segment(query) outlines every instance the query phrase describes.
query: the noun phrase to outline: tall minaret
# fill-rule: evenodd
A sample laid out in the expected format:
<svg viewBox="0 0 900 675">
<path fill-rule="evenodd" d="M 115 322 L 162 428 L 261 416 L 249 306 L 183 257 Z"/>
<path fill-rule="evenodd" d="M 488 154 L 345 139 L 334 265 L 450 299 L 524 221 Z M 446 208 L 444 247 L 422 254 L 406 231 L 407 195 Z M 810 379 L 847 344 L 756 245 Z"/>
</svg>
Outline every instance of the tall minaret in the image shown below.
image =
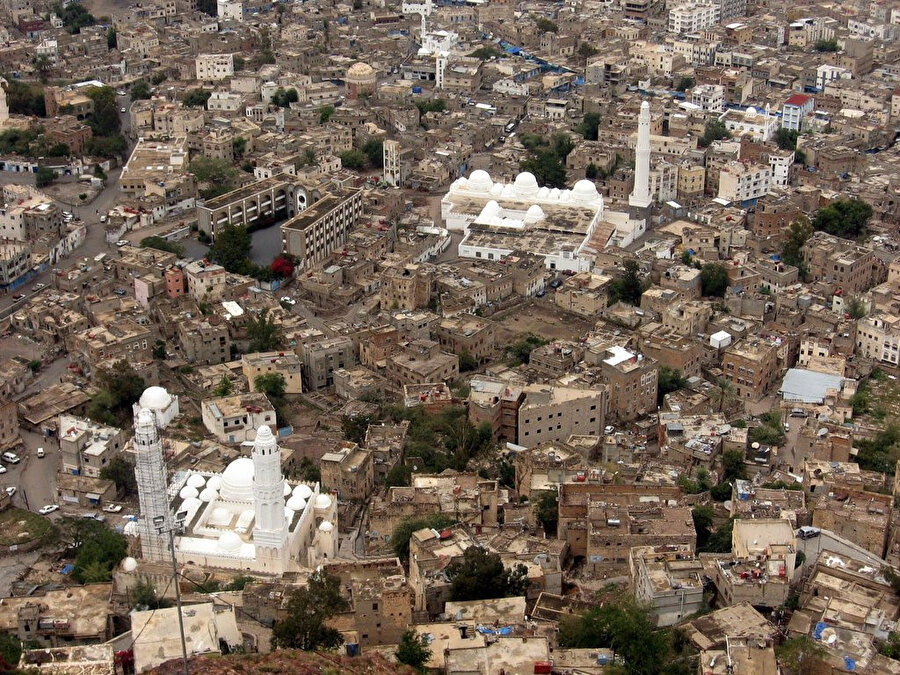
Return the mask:
<svg viewBox="0 0 900 675">
<path fill-rule="evenodd" d="M 170 561 L 168 530 L 173 524 L 171 514 L 168 507 L 166 473 L 162 447 L 154 413 L 143 407 L 138 413 L 134 423 L 135 434 L 133 443 L 136 456 L 135 475 L 139 492 L 140 515 L 138 525 L 142 554 L 144 558 L 156 561 Z M 154 519 L 163 517 L 162 525 L 154 524 Z M 165 531 L 161 535 L 157 528 L 161 528 Z"/>
<path fill-rule="evenodd" d="M 638 123 L 638 133 L 635 151 L 635 165 L 633 190 L 629 198 L 629 203 L 632 213 L 632 217 L 637 217 L 636 210 L 641 209 L 646 210 L 652 203 L 649 184 L 650 162 L 650 103 L 644 100 L 641 105 Z"/>
<path fill-rule="evenodd" d="M 284 498 L 284 479 L 281 469 L 281 453 L 274 436 L 267 424 L 258 428 L 252 452 L 252 457 L 254 468 L 253 489 L 255 506 L 255 524 L 253 530 L 253 540 L 257 547 L 257 558 L 282 557 L 284 553 L 287 529 Z M 259 549 L 272 549 L 261 556 Z"/>
</svg>

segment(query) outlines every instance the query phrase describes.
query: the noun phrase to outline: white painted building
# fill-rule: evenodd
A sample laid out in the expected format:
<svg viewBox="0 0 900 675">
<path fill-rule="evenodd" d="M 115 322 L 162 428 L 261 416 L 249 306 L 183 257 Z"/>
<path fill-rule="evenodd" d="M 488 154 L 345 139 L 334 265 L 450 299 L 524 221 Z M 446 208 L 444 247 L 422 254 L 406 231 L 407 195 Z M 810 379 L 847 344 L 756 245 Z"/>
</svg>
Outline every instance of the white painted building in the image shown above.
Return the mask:
<svg viewBox="0 0 900 675">
<path fill-rule="evenodd" d="M 711 3 L 688 3 L 673 7 L 668 13 L 668 31 L 674 33 L 692 33 L 700 31 L 719 22 L 721 9 L 719 5 Z"/>
<path fill-rule="evenodd" d="M 822 64 L 817 67 L 816 72 L 816 87 L 822 91 L 829 82 L 840 79 L 852 79 L 852 72 L 848 69 L 828 64 Z"/>
<path fill-rule="evenodd" d="M 228 53 L 224 54 L 200 54 L 195 58 L 196 74 L 196 79 L 202 81 L 220 81 L 222 80 L 234 76 L 233 54 Z"/>
<path fill-rule="evenodd" d="M 757 199 L 767 194 L 770 188 L 771 176 L 771 171 L 769 167 L 756 164 L 732 161 L 721 169 L 720 174 L 718 198 L 726 200 L 730 202 L 739 203 Z"/>
<path fill-rule="evenodd" d="M 802 94 L 793 94 L 783 103 L 782 112 L 781 127 L 796 131 L 801 131 L 803 122 L 807 115 L 813 112 L 815 105 L 815 100 L 810 96 Z"/>
<path fill-rule="evenodd" d="M 228 20 L 240 22 L 243 20 L 243 3 L 239 0 L 217 0 L 217 16 L 220 21 L 228 21 Z"/>
<path fill-rule="evenodd" d="M 695 86 L 691 91 L 691 103 L 700 107 L 703 111 L 720 112 L 724 111 L 725 95 L 725 91 L 724 86 L 720 85 L 705 84 Z"/>
<path fill-rule="evenodd" d="M 770 114 L 768 110 L 760 111 L 753 107 L 749 107 L 745 111 L 731 110 L 725 111 L 719 118 L 731 134 L 735 136 L 749 136 L 752 140 L 763 142 L 771 140 L 779 126 L 778 118 Z"/>
</svg>

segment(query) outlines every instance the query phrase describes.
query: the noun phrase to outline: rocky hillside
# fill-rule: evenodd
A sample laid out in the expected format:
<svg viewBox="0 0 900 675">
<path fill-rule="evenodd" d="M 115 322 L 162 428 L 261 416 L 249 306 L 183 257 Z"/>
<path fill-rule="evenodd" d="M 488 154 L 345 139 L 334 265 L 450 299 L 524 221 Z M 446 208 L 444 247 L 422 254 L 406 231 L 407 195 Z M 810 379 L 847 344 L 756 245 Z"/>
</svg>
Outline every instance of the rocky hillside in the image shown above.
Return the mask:
<svg viewBox="0 0 900 675">
<path fill-rule="evenodd" d="M 416 675 L 416 671 L 406 666 L 402 666 L 392 662 L 378 654 L 374 654 L 355 658 L 330 654 L 295 650 L 279 650 L 268 654 L 238 654 L 225 656 L 215 655 L 191 658 L 190 663 L 190 672 L 209 675 L 306 675 Z M 181 659 L 167 662 L 149 672 L 155 675 L 182 675 Z"/>
</svg>

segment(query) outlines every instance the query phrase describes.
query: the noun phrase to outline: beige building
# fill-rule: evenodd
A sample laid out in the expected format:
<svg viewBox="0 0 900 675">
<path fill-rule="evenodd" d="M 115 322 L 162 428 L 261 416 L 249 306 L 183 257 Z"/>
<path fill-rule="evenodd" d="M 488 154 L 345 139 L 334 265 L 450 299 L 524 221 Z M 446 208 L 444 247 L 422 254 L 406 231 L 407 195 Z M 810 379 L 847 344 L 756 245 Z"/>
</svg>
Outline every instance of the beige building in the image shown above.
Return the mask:
<svg viewBox="0 0 900 675">
<path fill-rule="evenodd" d="M 222 266 L 202 260 L 198 260 L 191 263 L 184 268 L 187 281 L 188 292 L 193 299 L 198 302 L 213 302 L 223 299 L 228 272 Z"/>
<path fill-rule="evenodd" d="M 381 303 L 383 308 L 406 310 L 411 311 L 424 308 L 428 306 L 434 291 L 434 267 L 430 265 L 409 264 L 402 267 L 390 267 L 383 273 L 381 292 Z"/>
<path fill-rule="evenodd" d="M 359 221 L 362 211 L 362 194 L 360 190 L 342 189 L 325 194 L 317 201 L 281 225 L 282 241 L 282 251 L 298 259 L 298 269 L 304 270 L 319 264 L 333 252 L 345 244 L 350 231 Z"/>
<path fill-rule="evenodd" d="M 738 398 L 754 401 L 758 401 L 770 390 L 780 373 L 778 366 L 778 347 L 772 342 L 754 336 L 726 349 L 722 364 L 723 377 L 732 383 Z"/>
<path fill-rule="evenodd" d="M 202 421 L 207 430 L 223 443 L 238 444 L 255 439 L 257 429 L 264 425 L 271 427 L 276 427 L 276 416 L 274 408 L 266 396 L 261 393 L 249 393 L 203 400 L 201 404 Z"/>
<path fill-rule="evenodd" d="M 203 82 L 220 81 L 234 76 L 234 69 L 233 54 L 229 53 L 223 54 L 199 54 L 195 59 L 196 75 L 196 79 Z"/>
<path fill-rule="evenodd" d="M 688 545 L 648 547 L 633 547 L 630 552 L 630 563 L 631 583 L 635 597 L 639 603 L 649 606 L 657 627 L 671 626 L 678 623 L 685 617 L 699 611 L 704 605 L 704 567 Z"/>
<path fill-rule="evenodd" d="M 19 440 L 19 428 L 16 403 L 12 400 L 8 399 L 0 399 L 0 449 L 8 449 L 18 444 Z"/>
<path fill-rule="evenodd" d="M 337 494 L 338 498 L 341 502 L 353 501 L 358 502 L 365 502 L 372 494 L 374 487 L 374 469 L 373 456 L 371 450 L 360 448 L 354 443 L 344 442 L 343 447 L 335 451 L 327 453 L 320 458 L 321 480 L 322 486 L 326 489 Z"/>
<path fill-rule="evenodd" d="M 858 245 L 852 241 L 832 236 L 822 232 L 816 232 L 804 245 L 801 250 L 802 259 L 809 271 L 809 281 L 826 283 L 834 290 L 841 289 L 845 293 L 858 293 L 867 289 L 873 284 L 875 258 L 871 249 Z"/>
<path fill-rule="evenodd" d="M 251 392 L 256 391 L 255 382 L 257 377 L 272 373 L 280 374 L 284 380 L 284 394 L 302 394 L 302 361 L 297 355 L 291 352 L 258 352 L 242 355 L 241 360 L 242 372 L 248 383 L 248 387 Z"/>
<path fill-rule="evenodd" d="M 656 361 L 618 346 L 613 346 L 606 350 L 606 357 L 600 363 L 601 378 L 608 391 L 608 409 L 609 417 L 620 422 L 632 421 L 656 409 L 657 403 L 658 373 L 658 365 Z"/>
<path fill-rule="evenodd" d="M 59 416 L 58 427 L 59 444 L 62 457 L 61 472 L 98 478 L 101 471 L 123 450 L 125 438 L 121 430 L 115 427 L 102 426 L 88 419 L 65 414 Z"/>
<path fill-rule="evenodd" d="M 467 354 L 479 363 L 485 363 L 494 354 L 494 322 L 471 315 L 459 315 L 461 316 L 440 319 L 432 328 L 432 335 L 439 343 L 443 349 L 459 356 Z"/>
<path fill-rule="evenodd" d="M 586 317 L 595 317 L 609 305 L 609 286 L 612 281 L 611 277 L 590 272 L 581 272 L 565 280 L 564 284 L 553 294 L 554 303 L 562 309 Z"/>
<path fill-rule="evenodd" d="M 429 340 L 420 339 L 406 343 L 401 352 L 387 359 L 385 375 L 394 387 L 401 390 L 404 385 L 422 385 L 432 383 L 448 382 L 453 380 L 459 375 L 459 359 L 457 355 L 448 353 L 441 350 L 439 343 Z"/>
<path fill-rule="evenodd" d="M 524 399 L 518 409 L 518 444 L 529 448 L 548 441 L 564 441 L 573 435 L 601 435 L 605 425 L 607 411 L 608 391 L 603 385 L 590 389 L 583 389 L 535 384 L 523 387 Z"/>
<path fill-rule="evenodd" d="M 177 329 L 178 339 L 182 350 L 190 363 L 196 365 L 212 365 L 229 361 L 231 357 L 231 342 L 228 327 L 222 319 L 216 315 L 178 322 Z"/>
<path fill-rule="evenodd" d="M 304 341 L 302 347 L 303 371 L 307 390 L 314 391 L 333 386 L 335 382 L 335 371 L 352 368 L 357 362 L 356 348 L 352 340 L 347 337 L 337 337 L 311 341 Z"/>
<path fill-rule="evenodd" d="M 889 534 L 893 499 L 891 495 L 863 491 L 839 490 L 835 488 L 820 501 L 813 512 L 813 526 L 828 530 L 857 544 L 880 558 L 884 557 Z"/>
<path fill-rule="evenodd" d="M 75 333 L 72 338 L 71 355 L 78 357 L 87 367 L 96 368 L 105 362 L 126 361 L 132 365 L 152 361 L 152 351 L 155 339 L 150 327 L 136 323 L 133 319 L 123 318 L 115 323 L 91 328 Z"/>
<path fill-rule="evenodd" d="M 857 355 L 879 362 L 896 366 L 900 365 L 900 318 L 894 315 L 876 312 L 858 321 L 856 329 Z"/>
</svg>

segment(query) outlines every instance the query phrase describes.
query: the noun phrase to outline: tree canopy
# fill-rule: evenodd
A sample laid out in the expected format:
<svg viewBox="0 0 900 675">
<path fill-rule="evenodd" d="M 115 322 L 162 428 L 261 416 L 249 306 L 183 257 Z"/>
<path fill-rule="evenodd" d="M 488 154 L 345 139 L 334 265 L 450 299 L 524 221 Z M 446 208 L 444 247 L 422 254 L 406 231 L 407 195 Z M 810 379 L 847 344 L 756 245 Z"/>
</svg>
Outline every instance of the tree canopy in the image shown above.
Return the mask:
<svg viewBox="0 0 900 675">
<path fill-rule="evenodd" d="M 132 406 L 139 398 L 145 388 L 145 382 L 127 361 L 122 360 L 115 363 L 110 370 L 100 370 L 96 378 L 99 390 L 88 404 L 86 411 L 87 417 L 103 424 L 126 426 L 130 423 L 132 415 Z"/>
<path fill-rule="evenodd" d="M 499 554 L 491 552 L 480 546 L 470 546 L 464 553 L 461 561 L 454 562 L 447 566 L 446 572 L 450 582 L 450 600 L 457 601 L 480 600 L 524 595 L 527 585 L 527 570 L 524 565 L 519 564 L 513 569 L 508 569 L 504 566 Z"/>
<path fill-rule="evenodd" d="M 703 135 L 699 138 L 698 143 L 700 147 L 707 147 L 714 141 L 730 138 L 732 136 L 723 122 L 716 118 L 711 118 L 706 123 Z"/>
<path fill-rule="evenodd" d="M 231 273 L 243 273 L 252 247 L 252 238 L 245 225 L 231 224 L 226 224 L 218 230 L 216 237 L 207 254 L 209 258 L 219 264 Z"/>
<path fill-rule="evenodd" d="M 805 218 L 801 218 L 792 222 L 789 227 L 782 246 L 782 260 L 787 264 L 798 267 L 801 279 L 805 279 L 808 275 L 808 271 L 802 257 L 802 248 L 812 235 L 814 231 L 813 225 Z"/>
<path fill-rule="evenodd" d="M 183 105 L 187 107 L 199 107 L 204 108 L 212 93 L 213 92 L 198 88 L 188 91 L 182 99 Z"/>
<path fill-rule="evenodd" d="M 124 536 L 109 528 L 104 524 L 93 519 L 74 517 L 65 517 L 59 520 L 58 526 L 61 538 L 75 554 L 75 566 L 71 577 L 80 583 L 95 583 L 109 581 L 112 577 L 112 571 L 127 554 L 127 542 Z"/>
<path fill-rule="evenodd" d="M 100 473 L 100 477 L 107 480 L 112 480 L 116 485 L 118 494 L 126 496 L 132 496 L 137 494 L 137 484 L 134 467 L 122 457 L 118 456 L 111 459 L 107 465 L 101 468 Z"/>
<path fill-rule="evenodd" d="M 562 188 L 566 187 L 566 173 L 565 162 L 574 145 L 568 134 L 564 132 L 558 132 L 549 139 L 534 135 L 530 138 L 524 134 L 521 140 L 523 144 L 530 153 L 529 157 L 520 162 L 520 170 L 532 173 L 540 186 Z"/>
<path fill-rule="evenodd" d="M 868 203 L 856 198 L 837 200 L 820 209 L 816 213 L 811 224 L 815 231 L 822 231 L 840 237 L 854 239 L 863 235 L 866 231 L 867 222 L 873 216 L 873 209 Z"/>
<path fill-rule="evenodd" d="M 272 96 L 271 103 L 279 107 L 289 107 L 291 103 L 299 101 L 299 96 L 297 90 L 294 88 L 285 89 L 280 86 Z"/>
<path fill-rule="evenodd" d="M 534 509 L 536 518 L 541 524 L 545 532 L 549 536 L 555 536 L 557 531 L 558 523 L 558 511 L 559 507 L 558 494 L 556 491 L 545 491 L 540 493 L 536 500 Z"/>
<path fill-rule="evenodd" d="M 229 191 L 238 174 L 238 169 L 234 167 L 232 163 L 224 159 L 199 156 L 189 163 L 187 169 L 201 182 L 206 183 L 210 186 L 202 191 L 202 196 L 207 199 Z"/>
<path fill-rule="evenodd" d="M 428 638 L 424 635 L 420 635 L 413 630 L 407 630 L 403 635 L 395 653 L 396 658 L 399 662 L 410 666 L 420 671 L 424 672 L 426 665 L 431 658 L 432 652 L 429 646 Z"/>
<path fill-rule="evenodd" d="M 687 379 L 683 376 L 680 370 L 667 367 L 668 366 L 660 366 L 658 374 L 658 405 L 662 405 L 665 395 L 686 387 L 688 383 Z"/>
<path fill-rule="evenodd" d="M 410 548 L 410 540 L 413 533 L 426 528 L 439 530 L 451 526 L 454 522 L 450 517 L 443 514 L 432 514 L 424 516 L 404 518 L 393 530 L 390 542 L 392 551 L 404 563 L 409 562 Z"/>
<path fill-rule="evenodd" d="M 724 297 L 729 284 L 727 271 L 724 265 L 720 263 L 705 263 L 701 269 L 701 287 L 703 296 L 710 297 Z"/>
<path fill-rule="evenodd" d="M 151 97 L 151 91 L 150 86 L 145 79 L 140 79 L 132 85 L 130 92 L 130 96 L 133 100 L 150 99 Z"/>
<path fill-rule="evenodd" d="M 623 272 L 610 283 L 609 294 L 610 303 L 613 304 L 620 301 L 635 306 L 640 305 L 641 297 L 645 289 L 645 284 L 640 275 L 640 269 L 637 261 L 629 259 L 624 262 L 623 267 Z"/>
<path fill-rule="evenodd" d="M 85 94 L 92 99 L 94 105 L 89 123 L 95 135 L 104 136 L 109 136 L 119 133 L 121 126 L 121 121 L 115 91 L 111 87 L 103 86 L 99 87 L 90 87 Z M 69 7 L 79 5 L 74 4 Z"/>
<path fill-rule="evenodd" d="M 288 600 L 285 617 L 277 621 L 273 627 L 271 640 L 273 648 L 295 648 L 309 651 L 322 649 L 331 650 L 343 644 L 343 637 L 338 630 L 327 625 L 327 620 L 337 613 L 347 609 L 348 604 L 341 594 L 339 578 L 320 569 L 313 573 L 308 579 L 306 587 L 294 591 Z"/>
<path fill-rule="evenodd" d="M 590 112 L 585 114 L 582 120 L 575 128 L 576 131 L 582 135 L 585 140 L 594 141 L 598 140 L 598 130 L 601 119 L 599 113 Z"/>
<path fill-rule="evenodd" d="M 246 330 L 249 341 L 249 349 L 250 353 L 273 351 L 282 345 L 283 337 L 280 326 L 276 324 L 274 318 L 270 316 L 268 309 L 264 309 L 255 316 L 251 316 L 247 323 Z"/>
<path fill-rule="evenodd" d="M 151 248 L 172 253 L 180 257 L 184 257 L 184 247 L 174 242 L 165 239 L 159 236 L 151 236 L 143 238 L 140 242 L 140 248 Z"/>
</svg>

